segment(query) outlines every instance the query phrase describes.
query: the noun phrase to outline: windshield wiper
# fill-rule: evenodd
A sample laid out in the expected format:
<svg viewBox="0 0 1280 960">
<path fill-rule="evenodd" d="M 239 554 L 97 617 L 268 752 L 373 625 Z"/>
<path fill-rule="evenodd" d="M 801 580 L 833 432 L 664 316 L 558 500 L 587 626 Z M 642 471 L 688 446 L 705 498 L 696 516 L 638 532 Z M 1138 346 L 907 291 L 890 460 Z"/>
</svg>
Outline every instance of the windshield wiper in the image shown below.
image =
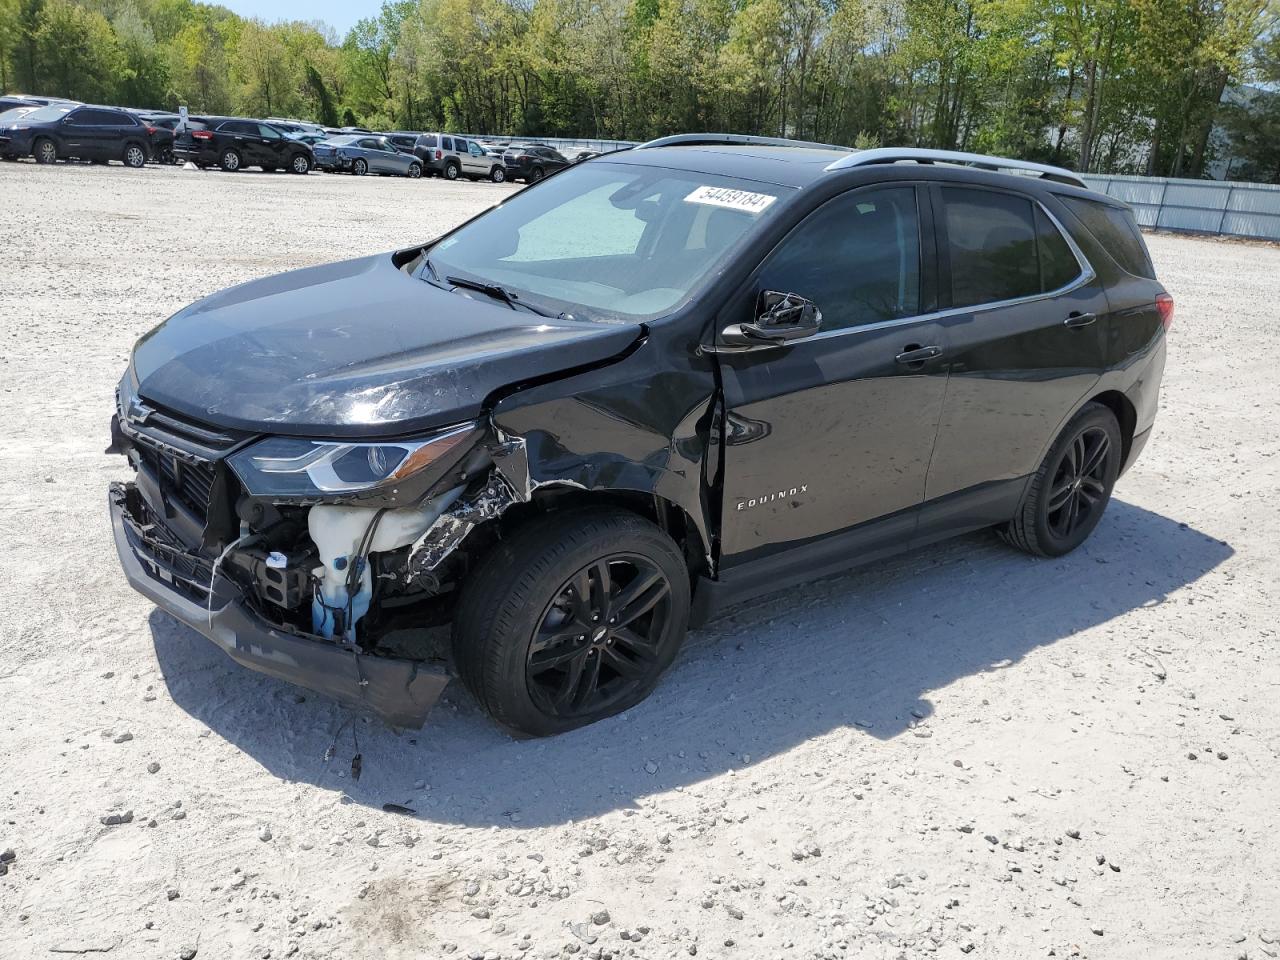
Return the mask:
<svg viewBox="0 0 1280 960">
<path fill-rule="evenodd" d="M 474 290 L 510 305 L 513 309 L 522 308 L 544 317 L 555 317 L 556 315 L 520 300 L 518 296 L 510 292 L 500 285 L 456 276 L 446 276 L 445 281 L 453 287 Z"/>
</svg>

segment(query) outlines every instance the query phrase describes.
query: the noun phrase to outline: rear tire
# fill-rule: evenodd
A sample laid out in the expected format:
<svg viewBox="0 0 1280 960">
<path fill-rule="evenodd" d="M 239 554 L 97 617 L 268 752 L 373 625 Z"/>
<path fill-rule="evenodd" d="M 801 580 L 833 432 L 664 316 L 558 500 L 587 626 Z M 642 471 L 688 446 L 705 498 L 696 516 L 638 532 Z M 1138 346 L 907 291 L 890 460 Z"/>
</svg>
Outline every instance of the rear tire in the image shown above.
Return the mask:
<svg viewBox="0 0 1280 960">
<path fill-rule="evenodd" d="M 690 599 L 689 573 L 679 548 L 664 532 L 638 515 L 613 508 L 552 513 L 531 522 L 494 547 L 465 582 L 453 623 L 453 656 L 461 679 L 493 720 L 522 735 L 545 736 L 568 731 L 626 710 L 647 697 L 677 653 L 687 629 Z"/>
<path fill-rule="evenodd" d="M 220 166 L 222 170 L 229 172 L 236 172 L 240 170 L 241 166 L 241 158 L 238 152 L 233 149 L 228 149 L 223 152 L 220 159 Z"/>
<path fill-rule="evenodd" d="M 53 164 L 58 158 L 58 152 L 56 144 L 50 139 L 42 137 L 36 140 L 32 148 L 32 154 L 38 164 Z"/>
<path fill-rule="evenodd" d="M 1057 557 L 1072 551 L 1087 539 L 1097 525 L 1109 501 L 1120 470 L 1123 440 L 1118 422 L 1110 409 L 1098 403 L 1088 403 L 1076 414 L 1063 430 L 1028 485 L 1018 512 L 1008 525 L 999 531 L 1006 542 L 1031 554 L 1043 557 Z"/>
<path fill-rule="evenodd" d="M 455 161 L 450 161 L 445 164 L 443 171 L 444 178 L 451 181 L 456 181 L 460 175 L 460 167 Z"/>
<path fill-rule="evenodd" d="M 125 146 L 122 156 L 122 161 L 126 167 L 134 169 L 139 169 L 145 166 L 147 158 L 146 150 L 138 144 L 134 143 L 130 143 Z"/>
<path fill-rule="evenodd" d="M 526 179 L 529 184 L 537 183 L 538 182 L 545 177 L 545 171 L 540 167 L 534 167 Z"/>
</svg>

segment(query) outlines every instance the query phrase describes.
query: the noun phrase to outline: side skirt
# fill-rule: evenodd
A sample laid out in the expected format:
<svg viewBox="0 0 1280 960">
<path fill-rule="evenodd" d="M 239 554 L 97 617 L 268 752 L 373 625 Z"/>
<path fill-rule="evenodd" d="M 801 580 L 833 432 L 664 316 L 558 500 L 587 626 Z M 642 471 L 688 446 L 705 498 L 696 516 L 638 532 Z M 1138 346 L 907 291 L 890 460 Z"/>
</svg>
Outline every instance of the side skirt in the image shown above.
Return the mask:
<svg viewBox="0 0 1280 960">
<path fill-rule="evenodd" d="M 1015 514 L 1030 477 L 983 484 L 925 504 L 920 507 L 868 523 L 780 553 L 725 569 L 715 581 L 701 575 L 695 583 L 689 627 L 697 628 L 734 605 L 902 553 L 912 549 L 1008 521 Z"/>
</svg>

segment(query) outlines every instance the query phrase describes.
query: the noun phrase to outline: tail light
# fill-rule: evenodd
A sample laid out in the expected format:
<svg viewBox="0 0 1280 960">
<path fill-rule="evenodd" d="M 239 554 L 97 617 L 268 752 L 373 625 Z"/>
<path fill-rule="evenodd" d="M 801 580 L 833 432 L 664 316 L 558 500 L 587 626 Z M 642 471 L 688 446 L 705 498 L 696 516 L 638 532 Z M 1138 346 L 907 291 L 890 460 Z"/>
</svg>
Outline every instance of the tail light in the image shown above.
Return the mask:
<svg viewBox="0 0 1280 960">
<path fill-rule="evenodd" d="M 154 135 L 158 132 L 158 128 L 154 126 L 147 126 L 146 129 L 148 135 Z"/>
<path fill-rule="evenodd" d="M 1163 326 L 1166 331 L 1170 328 L 1174 318 L 1175 304 L 1173 299 L 1168 293 L 1161 293 L 1155 297 L 1155 304 L 1160 316 Z"/>
<path fill-rule="evenodd" d="M 434 152 L 434 160 L 441 160 L 443 156 L 442 150 L 437 148 Z"/>
<path fill-rule="evenodd" d="M 191 135 L 193 139 L 205 141 L 211 141 L 213 138 L 213 132 L 206 130 L 198 130 L 192 131 Z"/>
</svg>

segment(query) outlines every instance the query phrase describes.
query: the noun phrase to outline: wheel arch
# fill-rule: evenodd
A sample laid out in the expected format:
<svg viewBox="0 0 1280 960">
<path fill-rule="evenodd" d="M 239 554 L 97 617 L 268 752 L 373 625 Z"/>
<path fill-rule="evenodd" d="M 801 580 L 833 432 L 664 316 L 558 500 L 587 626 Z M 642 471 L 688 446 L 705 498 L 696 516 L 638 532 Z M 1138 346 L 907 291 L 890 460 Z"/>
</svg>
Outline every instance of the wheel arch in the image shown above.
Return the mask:
<svg viewBox="0 0 1280 960">
<path fill-rule="evenodd" d="M 1120 427 L 1122 442 L 1122 452 L 1121 465 L 1127 464 L 1135 435 L 1137 420 L 1137 412 L 1131 400 L 1123 393 L 1117 390 L 1106 390 L 1088 398 L 1086 403 L 1093 402 L 1106 407 L 1115 415 Z"/>
</svg>

